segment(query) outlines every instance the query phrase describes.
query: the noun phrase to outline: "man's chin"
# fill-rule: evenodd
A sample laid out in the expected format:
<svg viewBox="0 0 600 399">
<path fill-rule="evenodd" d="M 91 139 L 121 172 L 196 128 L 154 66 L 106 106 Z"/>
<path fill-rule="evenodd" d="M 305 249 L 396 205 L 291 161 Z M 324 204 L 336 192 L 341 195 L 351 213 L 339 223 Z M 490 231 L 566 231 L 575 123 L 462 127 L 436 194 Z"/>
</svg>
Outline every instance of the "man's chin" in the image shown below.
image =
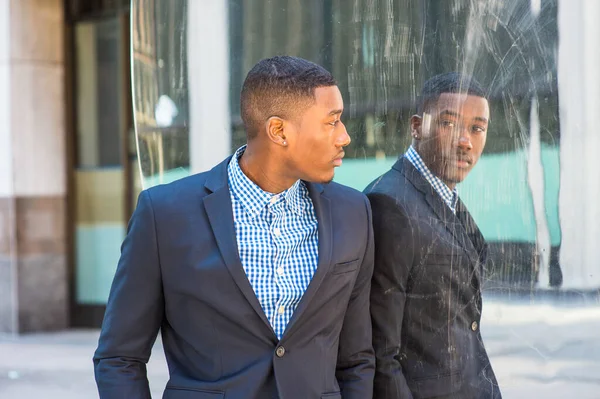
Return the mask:
<svg viewBox="0 0 600 399">
<path fill-rule="evenodd" d="M 321 179 L 318 181 L 316 181 L 316 183 L 321 184 L 327 184 L 331 183 L 334 179 L 333 175 L 332 177 L 323 179 Z"/>
<path fill-rule="evenodd" d="M 328 184 L 332 182 L 334 178 L 334 174 L 332 172 L 330 175 L 310 176 L 312 177 L 303 178 L 302 180 L 313 183 L 318 184 Z"/>
<path fill-rule="evenodd" d="M 449 175 L 445 180 L 447 184 L 455 185 L 463 182 L 466 178 L 469 172 L 469 170 L 459 170 L 454 173 L 450 174 Z"/>
<path fill-rule="evenodd" d="M 319 182 L 319 184 L 327 184 L 331 183 L 334 179 L 334 177 L 335 175 L 333 171 L 330 175 L 322 177 Z"/>
</svg>

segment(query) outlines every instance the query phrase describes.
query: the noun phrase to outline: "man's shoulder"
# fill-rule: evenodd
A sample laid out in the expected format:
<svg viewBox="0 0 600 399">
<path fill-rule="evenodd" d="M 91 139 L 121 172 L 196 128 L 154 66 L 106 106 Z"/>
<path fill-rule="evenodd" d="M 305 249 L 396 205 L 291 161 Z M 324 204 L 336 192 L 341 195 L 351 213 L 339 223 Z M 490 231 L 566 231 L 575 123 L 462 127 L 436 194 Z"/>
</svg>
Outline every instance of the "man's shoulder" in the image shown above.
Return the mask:
<svg viewBox="0 0 600 399">
<path fill-rule="evenodd" d="M 349 202 L 357 204 L 365 203 L 367 200 L 365 194 L 351 187 L 335 182 L 331 182 L 323 185 L 324 194 L 329 198 L 333 200 L 338 201 Z"/>
<path fill-rule="evenodd" d="M 403 171 L 401 166 L 399 169 L 397 164 L 392 168 L 372 181 L 363 191 L 368 198 L 374 211 L 379 211 L 383 209 L 395 209 L 403 211 L 408 215 L 417 212 L 422 205 L 423 197 Z"/>
<path fill-rule="evenodd" d="M 145 190 L 147 194 L 152 200 L 153 204 L 170 204 L 179 205 L 187 203 L 192 198 L 196 199 L 206 196 L 219 187 L 227 184 L 227 166 L 231 157 L 227 157 L 226 159 L 209 170 L 204 172 L 194 174 L 179 179 L 169 183 L 156 185 Z"/>
<path fill-rule="evenodd" d="M 169 183 L 161 184 L 148 188 L 145 191 L 154 199 L 159 199 L 165 197 L 173 197 L 179 195 L 184 195 L 198 192 L 199 191 L 204 191 L 204 186 L 209 172 L 203 172 L 178 179 Z"/>
<path fill-rule="evenodd" d="M 161 184 L 145 189 L 140 195 L 145 193 L 150 200 L 154 209 L 167 210 L 165 209 L 182 210 L 191 205 L 194 206 L 211 192 L 206 187 L 206 183 L 210 176 L 211 171 L 191 175 L 174 181 L 169 183 Z"/>
<path fill-rule="evenodd" d="M 355 198 L 360 198 L 364 195 L 358 190 L 346 185 L 344 185 L 333 181 L 327 184 L 323 184 L 324 191 L 330 195 L 348 195 Z"/>
<path fill-rule="evenodd" d="M 414 191 L 414 186 L 407 177 L 403 170 L 404 168 L 402 157 L 390 170 L 389 170 L 375 179 L 364 189 L 363 193 L 370 197 L 373 195 L 383 194 L 395 197 L 400 192 Z"/>
</svg>

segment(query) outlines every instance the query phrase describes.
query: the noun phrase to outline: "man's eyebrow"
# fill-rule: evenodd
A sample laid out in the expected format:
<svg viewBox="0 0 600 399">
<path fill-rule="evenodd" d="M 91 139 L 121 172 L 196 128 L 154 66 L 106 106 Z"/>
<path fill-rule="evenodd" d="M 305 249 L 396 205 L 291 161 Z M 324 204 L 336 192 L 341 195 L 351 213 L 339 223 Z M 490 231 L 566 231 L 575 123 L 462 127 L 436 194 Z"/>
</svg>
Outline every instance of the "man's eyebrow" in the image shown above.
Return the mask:
<svg viewBox="0 0 600 399">
<path fill-rule="evenodd" d="M 445 110 L 439 113 L 440 117 L 441 116 L 445 115 L 446 116 L 460 117 L 460 114 L 456 112 L 448 110 Z"/>
<path fill-rule="evenodd" d="M 337 110 L 332 110 L 328 115 L 332 116 L 335 115 L 341 114 L 343 111 L 343 109 L 335 109 Z"/>
<path fill-rule="evenodd" d="M 440 116 L 446 115 L 449 116 L 457 117 L 457 118 L 461 116 L 459 113 L 453 111 L 447 110 L 445 110 L 439 113 Z M 487 119 L 483 117 L 474 117 L 475 120 L 485 123 L 489 123 L 488 119 Z"/>
</svg>

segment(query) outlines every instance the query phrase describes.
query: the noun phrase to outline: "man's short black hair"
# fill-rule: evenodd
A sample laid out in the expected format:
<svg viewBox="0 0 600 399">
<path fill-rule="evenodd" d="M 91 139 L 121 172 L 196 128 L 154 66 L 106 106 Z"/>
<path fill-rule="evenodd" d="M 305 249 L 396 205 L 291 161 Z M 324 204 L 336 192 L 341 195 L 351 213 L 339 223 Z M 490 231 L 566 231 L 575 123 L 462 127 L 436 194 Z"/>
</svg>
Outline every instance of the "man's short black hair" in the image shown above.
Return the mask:
<svg viewBox="0 0 600 399">
<path fill-rule="evenodd" d="M 241 116 L 249 139 L 254 139 L 268 118 L 276 116 L 286 119 L 292 118 L 294 113 L 303 110 L 315 100 L 314 93 L 315 88 L 333 86 L 338 85 L 331 73 L 324 68 L 312 62 L 301 58 L 288 56 L 278 56 L 261 60 L 250 70 L 244 82 L 241 93 Z"/>
<path fill-rule="evenodd" d="M 433 102 L 437 101 L 440 95 L 444 93 L 464 93 L 481 97 L 488 98 L 481 85 L 472 76 L 461 74 L 457 72 L 449 72 L 434 76 L 426 81 L 423 86 L 417 108 L 417 113 L 422 114 L 425 109 Z"/>
</svg>

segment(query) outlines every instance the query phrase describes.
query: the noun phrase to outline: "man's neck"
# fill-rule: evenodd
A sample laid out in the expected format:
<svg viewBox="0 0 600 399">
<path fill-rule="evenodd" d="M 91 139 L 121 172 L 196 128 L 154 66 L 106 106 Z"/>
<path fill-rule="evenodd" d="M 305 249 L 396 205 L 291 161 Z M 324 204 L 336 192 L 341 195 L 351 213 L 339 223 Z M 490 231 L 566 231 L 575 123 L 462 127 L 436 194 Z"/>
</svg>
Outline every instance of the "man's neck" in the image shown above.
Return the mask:
<svg viewBox="0 0 600 399">
<path fill-rule="evenodd" d="M 453 192 L 456 188 L 456 182 L 451 182 L 447 181 L 442 177 L 438 175 L 435 171 L 430 165 L 428 161 L 421 153 L 418 147 L 415 142 L 415 140 L 413 140 L 412 144 L 411 144 L 413 148 L 417 153 L 421 159 L 423 163 L 428 169 L 432 175 L 433 175 L 439 179 Z"/>
<path fill-rule="evenodd" d="M 265 149 L 261 151 L 254 148 L 248 145 L 244 152 L 238 161 L 242 172 L 254 183 L 266 192 L 275 194 L 280 193 L 290 188 L 298 179 L 291 178 L 285 175 L 281 169 L 283 162 L 279 162 L 279 158 Z"/>
</svg>

